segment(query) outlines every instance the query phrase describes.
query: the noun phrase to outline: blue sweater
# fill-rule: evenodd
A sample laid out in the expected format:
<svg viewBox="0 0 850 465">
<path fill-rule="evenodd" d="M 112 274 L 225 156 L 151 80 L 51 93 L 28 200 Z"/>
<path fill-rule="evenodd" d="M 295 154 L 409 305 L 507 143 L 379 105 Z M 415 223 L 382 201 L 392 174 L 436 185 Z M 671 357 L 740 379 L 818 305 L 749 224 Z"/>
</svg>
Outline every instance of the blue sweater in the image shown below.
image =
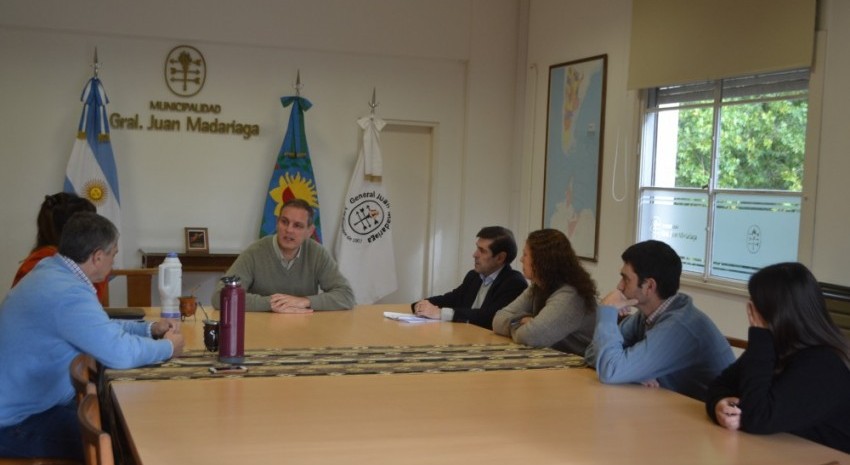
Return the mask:
<svg viewBox="0 0 850 465">
<path fill-rule="evenodd" d="M 80 353 L 88 353 L 107 367 L 122 369 L 163 361 L 171 357 L 173 349 L 170 341 L 150 339 L 150 323 L 110 320 L 100 304 L 94 290 L 71 270 L 57 255 L 41 261 L 31 273 L 9 292 L 0 306 L 0 427 L 17 424 L 32 415 L 71 402 L 74 392 L 70 379 L 69 366 L 72 359 Z"/>
<path fill-rule="evenodd" d="M 640 312 L 630 315 L 617 326 L 617 308 L 601 305 L 597 311 L 597 322 L 593 340 L 585 353 L 587 364 L 596 367 L 600 382 L 613 384 L 634 383 L 656 379 L 660 386 L 700 400 L 705 400 L 707 387 L 719 373 L 734 361 L 734 355 L 727 341 L 709 317 L 697 309 L 689 296 L 679 293 L 649 330 L 645 330 L 646 317 Z"/>
</svg>

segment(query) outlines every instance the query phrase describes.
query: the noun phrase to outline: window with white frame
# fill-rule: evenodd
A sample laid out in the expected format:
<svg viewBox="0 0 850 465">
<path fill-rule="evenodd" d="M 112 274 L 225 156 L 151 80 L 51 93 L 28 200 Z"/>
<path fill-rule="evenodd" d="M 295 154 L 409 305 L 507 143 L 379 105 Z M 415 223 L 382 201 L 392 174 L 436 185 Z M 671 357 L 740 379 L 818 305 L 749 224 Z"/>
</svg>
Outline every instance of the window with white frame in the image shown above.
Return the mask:
<svg viewBox="0 0 850 465">
<path fill-rule="evenodd" d="M 776 262 L 797 260 L 808 106 L 809 70 L 790 71 L 655 88 L 647 91 L 642 123 L 642 148 L 638 203 L 638 240 L 658 239 L 671 245 L 683 259 L 683 271 L 708 279 L 744 281 L 759 268 Z"/>
</svg>

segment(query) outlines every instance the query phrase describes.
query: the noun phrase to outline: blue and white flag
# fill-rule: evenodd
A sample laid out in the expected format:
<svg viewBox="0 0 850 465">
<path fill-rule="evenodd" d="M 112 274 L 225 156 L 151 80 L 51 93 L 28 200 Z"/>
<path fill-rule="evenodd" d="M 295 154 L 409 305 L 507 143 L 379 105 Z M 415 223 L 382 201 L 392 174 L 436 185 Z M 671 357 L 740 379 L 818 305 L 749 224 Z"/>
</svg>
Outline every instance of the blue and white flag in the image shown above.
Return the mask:
<svg viewBox="0 0 850 465">
<path fill-rule="evenodd" d="M 67 167 L 64 188 L 65 192 L 72 192 L 92 202 L 97 208 L 97 212 L 111 221 L 121 231 L 120 198 L 116 166 L 111 145 L 106 107 L 108 100 L 100 80 L 94 76 L 88 82 L 82 93 L 81 101 L 84 103 L 79 123 L 77 135 Z M 120 255 L 115 259 L 114 268 L 122 268 L 123 263 Z"/>
<path fill-rule="evenodd" d="M 371 304 L 397 290 L 397 280 L 391 226 L 390 203 L 382 183 L 382 161 L 380 145 L 380 131 L 386 123 L 373 115 L 359 119 L 358 123 L 363 130 L 363 137 L 356 166 L 352 175 L 344 204 L 341 232 L 336 241 L 336 258 L 341 272 L 350 281 L 357 304 Z"/>
</svg>

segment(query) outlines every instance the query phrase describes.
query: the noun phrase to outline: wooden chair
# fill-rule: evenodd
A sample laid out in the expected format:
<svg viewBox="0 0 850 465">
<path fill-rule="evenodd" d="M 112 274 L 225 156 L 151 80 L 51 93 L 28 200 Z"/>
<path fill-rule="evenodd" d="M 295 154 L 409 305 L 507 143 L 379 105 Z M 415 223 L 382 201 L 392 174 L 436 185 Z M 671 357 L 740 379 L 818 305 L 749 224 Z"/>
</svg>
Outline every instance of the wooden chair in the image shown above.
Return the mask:
<svg viewBox="0 0 850 465">
<path fill-rule="evenodd" d="M 101 426 L 100 407 L 97 395 L 89 393 L 85 395 L 79 405 L 78 410 L 78 417 L 80 424 L 81 433 L 84 450 L 85 465 L 114 465 L 114 456 L 112 446 L 111 436 L 103 430 Z"/>
<path fill-rule="evenodd" d="M 736 337 L 727 336 L 726 338 L 730 345 L 730 346 L 746 350 L 748 345 L 748 341 L 744 339 L 734 338 Z"/>
<path fill-rule="evenodd" d="M 90 355 L 81 353 L 74 358 L 69 366 L 71 381 L 76 393 L 76 401 L 78 406 L 85 395 L 92 393 L 96 395 L 97 391 L 95 383 L 97 378 L 97 361 Z"/>
<path fill-rule="evenodd" d="M 827 309 L 836 325 L 850 338 L 850 287 L 826 283 L 820 283 Z"/>
</svg>

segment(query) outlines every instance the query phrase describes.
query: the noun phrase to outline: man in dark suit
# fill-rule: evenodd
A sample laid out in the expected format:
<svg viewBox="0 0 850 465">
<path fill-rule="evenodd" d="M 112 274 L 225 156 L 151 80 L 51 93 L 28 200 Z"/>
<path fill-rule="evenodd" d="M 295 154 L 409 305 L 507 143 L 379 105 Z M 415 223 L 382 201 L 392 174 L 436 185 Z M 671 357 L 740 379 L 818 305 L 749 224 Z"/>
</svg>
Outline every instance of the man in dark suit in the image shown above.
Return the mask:
<svg viewBox="0 0 850 465">
<path fill-rule="evenodd" d="M 517 256 L 517 246 L 512 232 L 506 228 L 498 226 L 484 227 L 477 235 L 476 250 L 473 255 L 474 261 L 474 269 L 469 271 L 460 286 L 448 293 L 438 296 L 433 296 L 411 304 L 412 311 L 419 316 L 446 321 L 471 323 L 492 330 L 492 321 L 496 312 L 511 302 L 526 289 L 527 283 L 521 272 L 511 269 L 510 264 Z"/>
</svg>

